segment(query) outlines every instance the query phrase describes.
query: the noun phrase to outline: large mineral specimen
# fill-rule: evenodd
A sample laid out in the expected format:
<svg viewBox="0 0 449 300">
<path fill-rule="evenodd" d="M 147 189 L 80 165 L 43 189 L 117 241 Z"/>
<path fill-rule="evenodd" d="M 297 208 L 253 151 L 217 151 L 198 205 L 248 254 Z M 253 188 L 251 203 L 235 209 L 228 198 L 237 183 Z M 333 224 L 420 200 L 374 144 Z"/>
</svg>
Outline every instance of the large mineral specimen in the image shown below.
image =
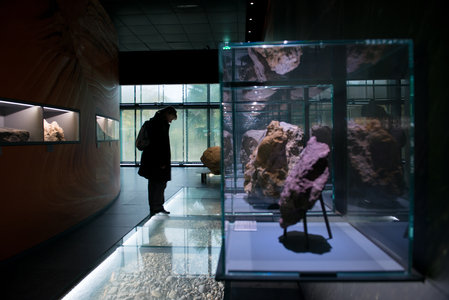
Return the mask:
<svg viewBox="0 0 449 300">
<path fill-rule="evenodd" d="M 53 123 L 48 123 L 44 118 L 44 141 L 65 141 L 64 132 L 63 130 L 56 121 L 51 122 Z"/>
<path fill-rule="evenodd" d="M 215 147 L 210 147 L 204 151 L 200 159 L 203 163 L 214 175 L 218 175 L 222 172 L 220 172 L 220 167 L 221 147 L 219 146 L 213 146 Z"/>
<path fill-rule="evenodd" d="M 306 211 L 313 207 L 315 203 L 319 198 L 329 176 L 328 160 L 327 159 L 330 150 L 327 144 L 317 142 L 315 137 L 312 136 L 301 154 L 297 163 L 290 171 L 281 194 L 281 197 L 279 202 L 281 217 L 279 221 L 282 228 L 286 228 L 297 223 L 303 218 Z"/>
<path fill-rule="evenodd" d="M 382 126 L 380 121 L 376 119 L 368 119 L 364 122 L 356 122 L 352 121 L 348 122 L 348 133 L 347 140 L 350 169 L 350 180 L 353 189 L 357 188 L 361 189 L 374 188 L 386 195 L 398 196 L 402 193 L 404 185 L 401 161 L 401 152 L 400 145 L 390 133 Z"/>
<path fill-rule="evenodd" d="M 246 164 L 244 176 L 245 177 L 244 188 L 249 195 L 257 197 L 264 202 L 273 204 L 276 203 L 289 170 L 295 165 L 303 148 L 303 133 L 302 129 L 295 125 L 289 124 L 284 122 L 272 121 L 267 127 L 267 131 L 265 136 L 250 157 L 250 161 Z"/>
<path fill-rule="evenodd" d="M 30 134 L 28 131 L 19 129 L 10 128 L 4 127 L 0 127 L 0 142 L 9 142 L 7 143 L 16 142 L 25 142 L 29 140 Z"/>
</svg>

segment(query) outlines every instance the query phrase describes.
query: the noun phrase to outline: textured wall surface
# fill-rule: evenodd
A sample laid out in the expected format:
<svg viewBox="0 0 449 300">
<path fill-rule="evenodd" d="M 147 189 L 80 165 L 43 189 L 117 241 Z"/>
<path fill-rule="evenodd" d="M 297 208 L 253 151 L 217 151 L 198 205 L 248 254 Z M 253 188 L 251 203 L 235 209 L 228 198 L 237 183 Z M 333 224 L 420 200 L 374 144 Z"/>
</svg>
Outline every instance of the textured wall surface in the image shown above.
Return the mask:
<svg viewBox="0 0 449 300">
<path fill-rule="evenodd" d="M 0 152 L 0 235 L 2 239 L 0 250 L 0 260 L 8 258 L 61 233 L 99 211 L 116 198 L 120 190 L 119 146 L 118 141 L 96 144 L 96 113 L 119 120 L 118 52 L 115 31 L 109 18 L 97 0 L 42 1 L 26 0 L 9 0 L 0 2 L 0 97 L 79 110 L 80 114 L 79 144 L 57 144 L 50 147 L 43 145 L 3 146 Z"/>
</svg>

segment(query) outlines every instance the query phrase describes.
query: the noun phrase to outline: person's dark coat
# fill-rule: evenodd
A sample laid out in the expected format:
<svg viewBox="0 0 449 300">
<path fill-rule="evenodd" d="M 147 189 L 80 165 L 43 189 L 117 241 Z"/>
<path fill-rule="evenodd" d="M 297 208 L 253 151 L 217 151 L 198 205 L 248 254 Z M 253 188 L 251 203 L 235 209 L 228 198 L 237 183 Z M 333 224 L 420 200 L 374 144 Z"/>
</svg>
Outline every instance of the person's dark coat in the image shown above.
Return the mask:
<svg viewBox="0 0 449 300">
<path fill-rule="evenodd" d="M 149 137 L 149 144 L 143 151 L 141 158 L 140 166 L 138 174 L 150 180 L 165 181 L 171 181 L 171 156 L 170 152 L 169 129 L 170 125 L 164 115 L 158 112 L 157 112 L 154 117 L 144 123 L 146 127 Z"/>
</svg>

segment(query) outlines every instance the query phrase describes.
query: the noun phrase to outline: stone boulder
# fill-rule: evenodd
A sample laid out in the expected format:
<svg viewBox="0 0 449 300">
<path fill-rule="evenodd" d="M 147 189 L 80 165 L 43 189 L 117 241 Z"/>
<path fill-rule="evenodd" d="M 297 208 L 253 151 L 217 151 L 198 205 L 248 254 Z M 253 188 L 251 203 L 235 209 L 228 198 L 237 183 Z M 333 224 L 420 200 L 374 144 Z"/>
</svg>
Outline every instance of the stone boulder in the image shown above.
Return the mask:
<svg viewBox="0 0 449 300">
<path fill-rule="evenodd" d="M 329 177 L 329 171 L 327 158 L 330 151 L 328 144 L 317 142 L 316 137 L 312 136 L 300 156 L 296 164 L 290 171 L 283 188 L 279 202 L 281 217 L 279 221 L 281 227 L 286 228 L 300 221 L 308 210 L 313 207 L 315 203 L 319 198 Z"/>
<path fill-rule="evenodd" d="M 26 142 L 29 140 L 30 134 L 28 131 L 19 129 L 0 127 L 0 142 L 9 142 L 7 143 L 16 142 Z"/>
<path fill-rule="evenodd" d="M 295 165 L 303 148 L 303 130 L 297 126 L 289 124 L 284 122 L 272 121 L 267 127 L 265 136 L 250 156 L 250 161 L 245 165 L 244 180 L 244 191 L 250 195 L 260 199 L 260 201 L 273 204 L 276 203 L 289 170 Z"/>
<path fill-rule="evenodd" d="M 215 146 L 207 149 L 203 152 L 203 154 L 200 159 L 207 168 L 215 175 L 219 175 L 221 172 L 220 173 L 221 147 L 219 146 Z"/>
</svg>

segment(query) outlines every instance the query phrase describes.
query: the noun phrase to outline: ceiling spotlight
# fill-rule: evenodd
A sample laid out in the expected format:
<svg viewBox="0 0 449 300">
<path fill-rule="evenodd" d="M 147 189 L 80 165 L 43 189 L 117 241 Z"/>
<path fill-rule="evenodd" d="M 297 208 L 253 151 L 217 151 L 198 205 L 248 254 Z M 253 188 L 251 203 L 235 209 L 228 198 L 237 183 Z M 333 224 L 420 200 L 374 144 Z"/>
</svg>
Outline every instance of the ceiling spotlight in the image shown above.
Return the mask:
<svg viewBox="0 0 449 300">
<path fill-rule="evenodd" d="M 254 2 L 250 2 L 250 5 L 254 5 Z"/>
<path fill-rule="evenodd" d="M 196 4 L 182 4 L 178 5 L 175 7 L 183 9 L 188 8 L 195 8 L 200 6 Z"/>
</svg>

